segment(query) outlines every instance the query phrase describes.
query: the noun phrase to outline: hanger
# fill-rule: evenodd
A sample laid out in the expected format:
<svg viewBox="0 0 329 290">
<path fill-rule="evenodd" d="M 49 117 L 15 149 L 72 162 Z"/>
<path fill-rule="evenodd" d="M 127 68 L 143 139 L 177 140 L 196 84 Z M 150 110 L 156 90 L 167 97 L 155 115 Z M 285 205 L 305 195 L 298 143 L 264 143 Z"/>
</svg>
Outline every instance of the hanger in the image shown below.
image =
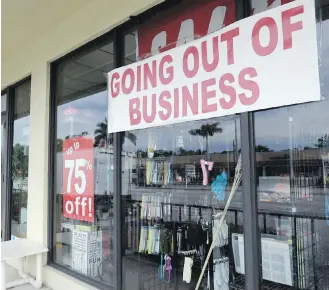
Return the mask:
<svg viewBox="0 0 329 290">
<path fill-rule="evenodd" d="M 224 263 L 229 261 L 229 258 L 228 257 L 224 257 L 224 258 L 215 259 L 213 260 L 213 264 L 217 264 Z"/>
<path fill-rule="evenodd" d="M 198 252 L 195 248 L 194 250 L 184 251 L 179 251 L 178 254 L 181 254 L 185 256 L 193 255 L 198 253 Z"/>
</svg>

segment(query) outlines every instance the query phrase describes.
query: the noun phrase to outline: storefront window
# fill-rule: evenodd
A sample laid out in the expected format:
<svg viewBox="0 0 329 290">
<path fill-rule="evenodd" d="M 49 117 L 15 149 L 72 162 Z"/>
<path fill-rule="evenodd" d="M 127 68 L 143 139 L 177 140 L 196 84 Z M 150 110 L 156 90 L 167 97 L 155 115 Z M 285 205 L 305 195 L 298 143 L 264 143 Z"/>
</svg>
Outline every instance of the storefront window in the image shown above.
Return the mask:
<svg viewBox="0 0 329 290">
<path fill-rule="evenodd" d="M 106 73 L 114 68 L 113 42 L 95 49 L 91 52 L 59 64 L 56 73 L 58 83 L 56 99 L 57 107 L 55 173 L 54 241 L 53 258 L 54 262 L 68 268 L 89 278 L 108 285 L 113 285 L 112 266 L 113 254 L 112 250 L 113 210 L 113 153 L 112 139 L 107 135 L 107 122 L 108 106 L 106 86 Z"/>
<path fill-rule="evenodd" d="M 113 146 L 113 135 L 108 135 L 108 110 L 107 73 L 115 68 L 113 43 L 111 42 L 57 63 L 55 67 L 56 77 L 56 122 L 54 162 L 53 262 L 78 274 L 82 278 L 112 286 L 119 280 L 112 274 L 122 273 L 122 289 L 195 289 L 201 276 L 201 289 L 244 289 L 246 268 L 245 263 L 245 251 L 252 247 L 244 243 L 244 211 L 242 181 L 237 177 L 241 163 L 240 114 L 157 127 L 119 132 L 120 146 Z M 327 289 L 329 270 L 328 244 L 329 240 L 329 181 L 328 82 L 328 38 L 323 36 L 329 33 L 327 12 L 323 9 L 319 31 L 322 35 L 320 49 L 321 61 L 320 66 L 323 97 L 321 102 L 285 107 L 252 113 L 255 118 L 256 175 L 259 222 L 261 237 L 263 286 L 267 289 Z M 218 30 L 236 21 L 234 0 L 202 0 L 184 1 L 138 24 L 133 31 L 125 30 L 123 64 L 128 65 L 173 48 Z M 290 1 L 256 1 L 252 2 L 253 15 Z M 235 194 L 223 225 L 219 230 L 219 219 L 231 193 Z M 114 224 L 113 194 L 119 194 L 120 207 L 116 207 L 121 223 Z M 113 236 L 119 232 L 116 227 L 120 227 L 121 252 L 113 247 Z M 205 264 L 206 257 L 213 242 L 215 246 L 203 276 L 200 271 Z M 121 161 L 121 171 L 114 165 L 114 154 L 119 154 Z M 121 270 L 112 268 L 122 264 Z"/>
<path fill-rule="evenodd" d="M 26 238 L 27 224 L 27 206 L 28 184 L 29 144 L 30 116 L 30 105 L 31 81 L 29 80 L 19 85 L 15 88 L 14 99 L 14 114 L 13 137 L 12 169 L 12 191 L 11 202 L 12 206 L 11 211 L 11 239 L 22 238 Z"/>
<path fill-rule="evenodd" d="M 210 246 L 216 235 L 220 235 L 202 280 L 200 289 L 229 289 L 230 284 L 239 283 L 245 272 L 243 254 L 244 250 L 243 233 L 243 202 L 241 186 L 239 181 L 221 234 L 216 229 L 220 218 L 214 216 L 222 211 L 234 184 L 236 167 L 240 156 L 240 118 L 234 116 L 204 120 L 148 129 L 137 130 L 124 132 L 122 146 L 122 172 L 121 176 L 122 196 L 122 216 L 124 220 L 122 227 L 122 263 L 123 289 L 195 289 Z M 125 65 L 151 56 L 206 35 L 236 21 L 234 1 L 203 1 L 202 5 L 197 1 L 182 1 L 181 4 L 152 18 L 125 36 Z"/>
<path fill-rule="evenodd" d="M 235 168 L 240 152 L 239 116 L 224 117 L 163 127 L 126 132 L 123 145 L 122 198 L 125 217 L 123 263 L 124 289 L 139 289 L 137 285 L 150 289 L 159 289 L 162 283 L 173 283 L 180 289 L 195 287 L 208 250 L 213 238 L 219 219 L 214 218 L 224 207 L 234 182 Z M 208 282 L 215 285 L 228 283 L 244 272 L 243 260 L 239 252 L 243 247 L 242 232 L 243 228 L 242 209 L 242 194 L 240 183 L 234 199 L 231 205 L 222 234 L 214 251 L 213 258 L 208 268 L 202 286 L 206 287 Z M 163 273 L 157 270 L 165 266 Z M 212 278 L 207 281 L 207 275 Z M 191 270 L 191 274 L 185 273 Z M 171 262 L 172 268 L 168 267 Z"/>
<path fill-rule="evenodd" d="M 328 8 L 321 9 L 323 21 L 319 25 L 322 42 L 319 53 L 321 57 L 320 76 L 322 84 L 323 101 L 319 102 L 275 109 L 255 113 L 256 150 L 259 220 L 261 233 L 263 284 L 272 289 L 310 289 L 327 289 L 329 282 L 329 257 L 328 253 L 329 229 L 329 202 L 328 197 L 329 175 L 329 104 L 328 97 L 329 89 L 328 66 L 329 32 Z"/>
</svg>

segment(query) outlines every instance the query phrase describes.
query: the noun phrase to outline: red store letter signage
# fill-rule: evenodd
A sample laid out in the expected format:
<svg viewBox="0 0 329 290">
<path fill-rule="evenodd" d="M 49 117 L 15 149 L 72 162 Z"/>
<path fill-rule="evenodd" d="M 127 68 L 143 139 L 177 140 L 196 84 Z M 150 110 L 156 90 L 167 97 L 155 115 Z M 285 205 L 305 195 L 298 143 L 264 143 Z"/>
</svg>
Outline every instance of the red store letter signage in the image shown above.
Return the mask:
<svg viewBox="0 0 329 290">
<path fill-rule="evenodd" d="M 63 217 L 90 222 L 94 222 L 94 174 L 93 139 L 86 137 L 77 137 L 65 140 L 64 139 L 63 146 Z"/>
<path fill-rule="evenodd" d="M 138 46 L 137 59 L 143 59 L 186 43 L 194 39 L 201 37 L 218 30 L 234 22 L 235 20 L 235 2 L 231 0 L 209 0 L 207 1 L 187 1 L 189 5 L 175 11 L 170 11 L 161 17 L 158 17 L 154 20 L 146 23 L 138 28 L 137 35 L 137 44 Z"/>
</svg>

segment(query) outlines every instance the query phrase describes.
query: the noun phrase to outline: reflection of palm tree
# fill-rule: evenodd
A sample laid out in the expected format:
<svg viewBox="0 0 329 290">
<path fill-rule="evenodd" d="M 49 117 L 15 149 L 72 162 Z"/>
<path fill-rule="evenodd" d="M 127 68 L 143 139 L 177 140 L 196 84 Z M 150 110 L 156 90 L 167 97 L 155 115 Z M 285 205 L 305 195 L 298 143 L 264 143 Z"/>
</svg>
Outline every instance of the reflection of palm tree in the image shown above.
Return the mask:
<svg viewBox="0 0 329 290">
<path fill-rule="evenodd" d="M 27 176 L 28 168 L 28 156 L 25 152 L 26 148 L 24 147 L 27 147 L 18 143 L 13 146 L 12 163 L 12 169 L 13 179 L 20 177 L 24 178 Z"/>
<path fill-rule="evenodd" d="M 264 145 L 258 145 L 255 147 L 255 151 L 258 152 L 269 152 L 271 151 L 268 146 Z"/>
<path fill-rule="evenodd" d="M 98 147 L 101 142 L 101 141 L 105 141 L 107 143 L 108 138 L 107 137 L 107 126 L 108 122 L 106 117 L 105 120 L 102 122 L 96 124 L 97 128 L 94 132 L 95 136 L 94 141 L 94 146 L 97 147 Z"/>
<path fill-rule="evenodd" d="M 325 134 L 325 135 L 318 139 L 318 143 L 314 145 L 318 148 L 324 148 L 329 147 L 329 134 Z"/>
<path fill-rule="evenodd" d="M 95 136 L 94 147 L 98 147 L 101 143 L 103 141 L 107 144 L 113 144 L 113 134 L 110 134 L 109 139 L 108 136 L 107 131 L 108 125 L 108 121 L 106 117 L 104 121 L 97 124 L 97 128 L 94 132 Z M 124 144 L 126 138 L 131 141 L 135 146 L 136 144 L 136 135 L 128 131 L 129 132 L 125 132 L 125 134 L 120 134 L 121 138 L 121 144 Z"/>
<path fill-rule="evenodd" d="M 57 139 L 56 144 L 57 153 L 58 152 L 62 152 L 63 150 L 63 140 L 61 139 Z"/>
<path fill-rule="evenodd" d="M 199 129 L 193 129 L 188 132 L 193 136 L 200 136 L 204 138 L 206 138 L 206 158 L 209 159 L 209 139 L 208 141 L 209 136 L 211 137 L 216 133 L 220 133 L 223 131 L 221 127 L 220 129 L 218 126 L 219 124 L 220 123 L 216 122 L 211 124 L 206 124 L 202 125 Z"/>
</svg>

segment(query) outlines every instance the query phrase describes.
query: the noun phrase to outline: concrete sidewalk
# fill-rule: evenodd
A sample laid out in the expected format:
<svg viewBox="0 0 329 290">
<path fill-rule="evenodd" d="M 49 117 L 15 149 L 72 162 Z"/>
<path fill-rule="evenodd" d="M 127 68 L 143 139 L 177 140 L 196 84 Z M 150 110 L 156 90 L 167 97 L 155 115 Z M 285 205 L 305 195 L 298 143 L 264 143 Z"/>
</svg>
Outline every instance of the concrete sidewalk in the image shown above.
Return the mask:
<svg viewBox="0 0 329 290">
<path fill-rule="evenodd" d="M 19 278 L 17 271 L 17 270 L 12 267 L 8 265 L 6 265 L 6 282 L 9 282 Z M 23 285 L 12 288 L 9 289 L 16 290 L 35 290 L 35 289 L 32 285 L 28 284 L 27 285 Z M 51 290 L 48 288 L 42 287 L 41 290 Z"/>
</svg>

